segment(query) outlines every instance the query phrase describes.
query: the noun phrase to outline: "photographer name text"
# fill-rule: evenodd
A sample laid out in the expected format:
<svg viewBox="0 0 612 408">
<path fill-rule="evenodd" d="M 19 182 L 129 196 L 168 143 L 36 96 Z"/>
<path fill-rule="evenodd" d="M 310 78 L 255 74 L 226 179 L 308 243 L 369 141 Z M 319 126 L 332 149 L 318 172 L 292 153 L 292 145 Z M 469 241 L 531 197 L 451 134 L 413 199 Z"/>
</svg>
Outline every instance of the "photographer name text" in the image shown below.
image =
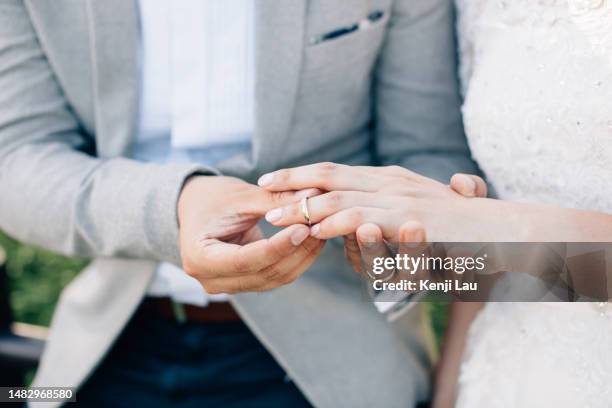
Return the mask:
<svg viewBox="0 0 612 408">
<path fill-rule="evenodd" d="M 478 291 L 478 282 L 461 282 L 457 280 L 450 279 L 440 282 L 435 282 L 425 279 L 417 281 L 403 279 L 396 282 L 386 282 L 382 280 L 376 280 L 372 282 L 372 285 L 375 290 L 382 291 L 402 291 L 406 292 L 425 291 L 436 291 L 448 293 L 451 292 Z"/>
</svg>

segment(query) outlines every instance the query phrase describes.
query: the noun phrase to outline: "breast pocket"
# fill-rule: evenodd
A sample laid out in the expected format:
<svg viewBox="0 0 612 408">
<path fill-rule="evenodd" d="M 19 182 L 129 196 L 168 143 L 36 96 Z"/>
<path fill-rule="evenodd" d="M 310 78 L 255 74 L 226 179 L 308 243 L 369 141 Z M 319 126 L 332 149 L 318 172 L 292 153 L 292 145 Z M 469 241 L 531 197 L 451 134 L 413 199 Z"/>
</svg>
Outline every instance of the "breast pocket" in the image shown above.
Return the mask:
<svg viewBox="0 0 612 408">
<path fill-rule="evenodd" d="M 298 123 L 307 129 L 324 128 L 327 137 L 331 134 L 345 134 L 366 125 L 369 120 L 372 78 L 375 64 L 383 43 L 389 18 L 387 11 L 379 19 L 366 26 L 323 41 L 310 41 L 305 50 L 297 113 Z M 333 27 L 329 32 L 340 28 Z"/>
<path fill-rule="evenodd" d="M 311 73 L 324 74 L 338 68 L 345 68 L 357 63 L 359 67 L 371 67 L 375 61 L 384 37 L 385 30 L 388 20 L 388 12 L 376 11 L 360 20 L 350 24 L 337 27 L 326 32 L 313 34 L 308 40 L 308 44 L 305 53 L 305 73 Z"/>
</svg>

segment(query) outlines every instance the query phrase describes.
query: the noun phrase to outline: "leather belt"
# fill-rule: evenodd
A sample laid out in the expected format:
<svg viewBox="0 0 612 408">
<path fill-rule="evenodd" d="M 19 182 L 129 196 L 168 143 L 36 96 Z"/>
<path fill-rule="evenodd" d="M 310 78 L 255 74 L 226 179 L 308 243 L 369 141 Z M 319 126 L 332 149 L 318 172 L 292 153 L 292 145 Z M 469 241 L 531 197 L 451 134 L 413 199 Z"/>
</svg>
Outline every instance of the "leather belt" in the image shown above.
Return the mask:
<svg viewBox="0 0 612 408">
<path fill-rule="evenodd" d="M 179 322 L 200 322 L 205 323 L 216 322 L 239 321 L 242 319 L 229 302 L 210 302 L 207 306 L 203 307 L 185 304 L 179 304 L 167 297 L 162 297 L 158 298 L 152 297 L 146 297 L 141 306 L 141 311 L 148 315 L 152 314 L 166 319 L 175 320 Z"/>
</svg>

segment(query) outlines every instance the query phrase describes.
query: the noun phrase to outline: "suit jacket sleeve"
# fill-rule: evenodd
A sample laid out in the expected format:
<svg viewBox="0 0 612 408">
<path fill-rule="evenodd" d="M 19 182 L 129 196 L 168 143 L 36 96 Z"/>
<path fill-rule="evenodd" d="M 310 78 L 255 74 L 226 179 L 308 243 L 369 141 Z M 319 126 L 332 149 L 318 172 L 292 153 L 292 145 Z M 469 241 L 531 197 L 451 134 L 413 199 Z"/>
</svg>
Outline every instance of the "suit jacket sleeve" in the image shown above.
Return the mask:
<svg viewBox="0 0 612 408">
<path fill-rule="evenodd" d="M 461 103 L 456 70 L 456 54 L 453 0 L 395 0 L 385 43 L 377 66 L 374 91 L 376 120 L 375 127 L 375 142 L 379 162 L 384 165 L 396 164 L 446 183 L 455 172 L 478 174 L 478 170 L 470 155 L 463 129 L 460 107 Z"/>
<path fill-rule="evenodd" d="M 163 165 L 147 164 L 122 158 L 100 159 L 87 152 L 95 151 L 92 138 L 85 135 L 66 100 L 40 45 L 23 2 L 19 0 L 7 0 L 0 3 L 0 228 L 20 240 L 69 255 L 126 257 L 179 262 L 178 229 L 176 214 L 177 199 L 185 179 L 196 172 L 210 172 L 214 170 L 188 165 Z"/>
</svg>

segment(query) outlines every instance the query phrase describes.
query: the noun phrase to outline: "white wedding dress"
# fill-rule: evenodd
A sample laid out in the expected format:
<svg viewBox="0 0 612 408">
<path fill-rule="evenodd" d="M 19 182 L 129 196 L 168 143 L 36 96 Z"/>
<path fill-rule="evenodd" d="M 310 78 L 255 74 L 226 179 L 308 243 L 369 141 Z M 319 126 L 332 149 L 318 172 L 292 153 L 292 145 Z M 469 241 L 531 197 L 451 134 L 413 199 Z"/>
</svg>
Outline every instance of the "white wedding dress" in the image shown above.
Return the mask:
<svg viewBox="0 0 612 408">
<path fill-rule="evenodd" d="M 502 199 L 545 203 L 612 213 L 612 0 L 457 0 L 461 72 L 465 100 L 463 108 L 467 137 L 474 156 Z M 491 303 L 486 305 L 471 327 L 459 381 L 458 408 L 483 408 L 612 407 L 612 309 L 608 303 Z"/>
</svg>

